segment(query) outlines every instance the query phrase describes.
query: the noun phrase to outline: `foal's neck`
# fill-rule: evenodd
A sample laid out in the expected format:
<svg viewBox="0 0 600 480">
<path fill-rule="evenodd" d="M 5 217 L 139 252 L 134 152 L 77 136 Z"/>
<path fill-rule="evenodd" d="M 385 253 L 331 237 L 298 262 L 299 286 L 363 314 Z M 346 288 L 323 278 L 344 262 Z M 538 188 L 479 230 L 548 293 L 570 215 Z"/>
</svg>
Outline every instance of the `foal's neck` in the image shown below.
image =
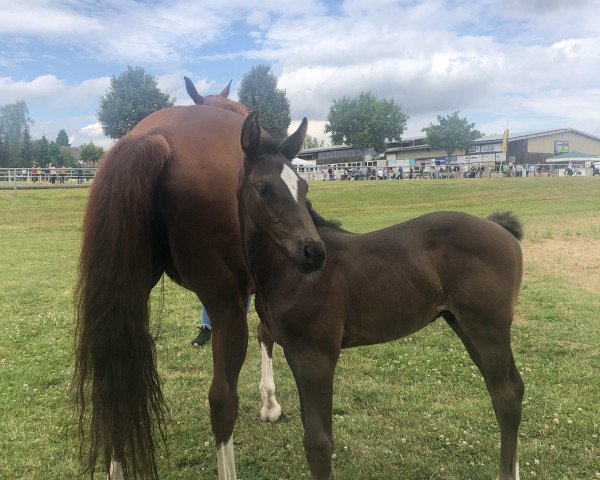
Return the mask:
<svg viewBox="0 0 600 480">
<path fill-rule="evenodd" d="M 290 273 L 297 274 L 296 270 L 290 257 L 281 251 L 271 239 L 266 235 L 257 231 L 248 232 L 245 241 L 247 258 L 257 291 L 266 291 L 273 282 L 280 282 Z"/>
</svg>

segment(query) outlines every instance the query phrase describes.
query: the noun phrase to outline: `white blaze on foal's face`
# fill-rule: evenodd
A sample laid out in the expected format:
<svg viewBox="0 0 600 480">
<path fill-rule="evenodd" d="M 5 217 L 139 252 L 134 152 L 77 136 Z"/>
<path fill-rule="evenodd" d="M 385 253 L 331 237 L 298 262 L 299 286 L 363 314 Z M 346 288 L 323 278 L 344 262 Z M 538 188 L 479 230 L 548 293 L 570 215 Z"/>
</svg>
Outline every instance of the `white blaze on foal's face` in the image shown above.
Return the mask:
<svg viewBox="0 0 600 480">
<path fill-rule="evenodd" d="M 289 189 L 293 199 L 298 203 L 298 187 L 299 179 L 297 175 L 292 168 L 285 164 L 284 163 L 283 168 L 281 175 L 282 179 Z"/>
</svg>

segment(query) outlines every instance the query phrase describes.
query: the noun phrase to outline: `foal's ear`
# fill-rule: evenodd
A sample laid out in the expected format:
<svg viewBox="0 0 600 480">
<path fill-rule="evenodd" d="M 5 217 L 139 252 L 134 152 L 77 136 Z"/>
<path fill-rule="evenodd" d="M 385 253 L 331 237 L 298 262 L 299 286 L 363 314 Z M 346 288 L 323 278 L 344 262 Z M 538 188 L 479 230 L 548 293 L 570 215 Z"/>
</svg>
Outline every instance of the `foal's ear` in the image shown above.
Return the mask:
<svg viewBox="0 0 600 480">
<path fill-rule="evenodd" d="M 278 152 L 282 154 L 289 160 L 291 160 L 296 157 L 296 156 L 301 149 L 307 129 L 307 120 L 305 116 L 301 123 L 296 131 L 279 145 Z"/>
<path fill-rule="evenodd" d="M 221 97 L 227 99 L 230 92 L 231 80 L 230 80 L 226 87 L 223 90 L 219 95 Z"/>
<path fill-rule="evenodd" d="M 261 128 L 258 121 L 258 112 L 251 112 L 246 118 L 243 124 L 241 135 L 241 146 L 247 157 L 248 158 L 254 156 L 258 150 L 261 137 Z"/>
<path fill-rule="evenodd" d="M 194 103 L 198 105 L 202 105 L 204 102 L 204 97 L 201 96 L 197 91 L 194 84 L 193 83 L 188 77 L 184 76 L 186 87 L 187 92 L 190 96 L 194 102 Z"/>
</svg>

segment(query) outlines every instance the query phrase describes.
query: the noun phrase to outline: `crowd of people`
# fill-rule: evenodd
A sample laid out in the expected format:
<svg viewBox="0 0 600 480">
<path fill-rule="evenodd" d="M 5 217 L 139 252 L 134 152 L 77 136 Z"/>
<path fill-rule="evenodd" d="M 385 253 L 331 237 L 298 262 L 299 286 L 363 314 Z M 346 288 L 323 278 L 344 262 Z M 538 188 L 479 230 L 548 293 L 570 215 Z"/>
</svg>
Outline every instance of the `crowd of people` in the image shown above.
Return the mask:
<svg viewBox="0 0 600 480">
<path fill-rule="evenodd" d="M 328 167 L 323 167 L 321 171 L 322 181 L 339 179 L 344 180 L 374 180 L 432 178 L 430 179 L 445 178 L 481 178 L 494 172 L 499 175 L 511 177 L 535 176 L 540 170 L 534 165 L 515 165 L 511 163 L 501 165 L 488 165 L 480 163 L 475 164 L 433 165 L 416 165 L 408 167 L 399 166 L 391 167 L 371 167 L 345 168 L 341 171 Z"/>
<path fill-rule="evenodd" d="M 23 168 L 19 171 L 14 171 L 15 175 L 19 181 L 32 182 L 35 184 L 48 183 L 52 185 L 57 184 L 64 184 L 67 180 L 72 179 L 76 180 L 77 184 L 83 184 L 85 181 L 93 176 L 93 172 L 86 174 L 83 167 L 67 167 L 63 165 L 58 167 L 51 163 L 46 166 L 39 166 L 35 162 L 30 169 Z M 10 169 L 11 173 L 14 170 Z"/>
<path fill-rule="evenodd" d="M 492 176 L 509 177 L 530 177 L 544 175 L 563 175 L 570 176 L 583 174 L 581 167 L 574 167 L 572 163 L 565 165 L 516 164 L 512 162 L 500 164 L 481 163 L 467 164 L 435 165 L 425 164 L 410 166 L 379 167 L 369 166 L 350 168 L 346 167 L 341 170 L 337 170 L 331 166 L 325 166 L 320 169 L 320 177 L 323 181 L 342 180 L 362 180 L 415 179 L 426 178 L 431 179 L 454 178 L 479 178 Z M 592 165 L 587 175 L 600 175 L 599 165 Z"/>
</svg>

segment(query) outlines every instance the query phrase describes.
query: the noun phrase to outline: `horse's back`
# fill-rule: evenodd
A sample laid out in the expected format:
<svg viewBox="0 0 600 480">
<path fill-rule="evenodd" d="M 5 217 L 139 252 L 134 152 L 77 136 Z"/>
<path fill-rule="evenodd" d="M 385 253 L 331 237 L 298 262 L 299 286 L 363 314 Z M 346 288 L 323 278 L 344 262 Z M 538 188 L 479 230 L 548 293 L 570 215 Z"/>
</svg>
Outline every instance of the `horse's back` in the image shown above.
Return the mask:
<svg viewBox="0 0 600 480">
<path fill-rule="evenodd" d="M 239 172 L 243 161 L 240 138 L 244 117 L 230 111 L 206 106 L 195 105 L 184 107 L 172 107 L 158 111 L 142 120 L 129 135 L 162 135 L 171 147 L 171 155 L 159 180 L 155 202 L 167 232 L 171 257 L 178 274 L 185 285 L 196 291 L 202 289 L 197 286 L 210 276 L 216 281 L 232 282 L 233 277 L 246 276 L 240 239 L 236 192 Z"/>
<path fill-rule="evenodd" d="M 496 301 L 500 302 L 507 296 L 512 297 L 511 303 L 515 303 L 522 277 L 522 253 L 519 241 L 510 231 L 501 225 L 488 219 L 460 212 L 435 212 L 415 219 L 421 233 L 420 237 L 425 253 L 438 277 L 442 291 L 454 299 L 471 299 L 478 296 L 485 302 L 492 304 Z"/>
<path fill-rule="evenodd" d="M 479 294 L 485 299 L 494 288 L 497 292 L 501 290 L 516 297 L 522 277 L 522 255 L 519 241 L 507 230 L 493 221 L 461 212 L 445 211 L 429 213 L 377 231 L 358 235 L 342 233 L 344 250 L 338 256 L 334 245 L 331 249 L 326 236 L 325 240 L 330 266 L 344 264 L 345 277 L 363 278 L 365 283 L 376 282 L 387 297 L 393 296 L 399 282 L 409 277 L 410 281 L 403 287 L 407 297 L 420 298 L 420 292 L 427 292 L 425 298 L 442 298 L 450 295 L 456 299 L 458 293 L 467 290 Z M 354 264 L 347 265 L 346 257 L 360 259 Z"/>
</svg>

